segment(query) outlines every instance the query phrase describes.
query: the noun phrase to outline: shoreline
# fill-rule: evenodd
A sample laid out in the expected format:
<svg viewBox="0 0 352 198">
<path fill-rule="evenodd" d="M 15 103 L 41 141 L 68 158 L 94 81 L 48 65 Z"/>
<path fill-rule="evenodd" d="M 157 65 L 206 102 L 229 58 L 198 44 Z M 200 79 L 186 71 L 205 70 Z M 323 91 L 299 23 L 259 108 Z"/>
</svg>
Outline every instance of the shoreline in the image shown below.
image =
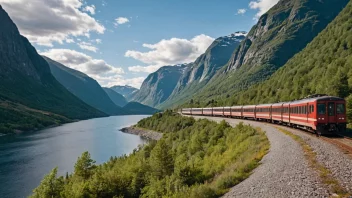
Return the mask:
<svg viewBox="0 0 352 198">
<path fill-rule="evenodd" d="M 145 129 L 141 128 L 133 127 L 135 126 L 131 126 L 129 127 L 125 127 L 119 130 L 122 131 L 120 132 L 131 134 L 138 135 L 138 136 L 153 140 L 160 140 L 162 138 L 163 134 L 161 133 L 150 130 Z"/>
</svg>

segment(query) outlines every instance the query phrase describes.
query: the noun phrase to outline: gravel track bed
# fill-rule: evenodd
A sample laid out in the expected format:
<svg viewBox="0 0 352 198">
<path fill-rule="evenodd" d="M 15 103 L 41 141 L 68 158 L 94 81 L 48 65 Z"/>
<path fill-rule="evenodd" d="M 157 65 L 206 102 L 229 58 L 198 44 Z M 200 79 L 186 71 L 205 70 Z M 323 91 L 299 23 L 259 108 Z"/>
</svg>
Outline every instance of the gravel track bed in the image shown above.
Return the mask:
<svg viewBox="0 0 352 198">
<path fill-rule="evenodd" d="M 279 131 L 272 126 L 263 123 L 244 120 L 239 120 L 223 118 L 195 116 L 197 118 L 205 118 L 216 121 L 226 120 L 228 122 L 233 126 L 241 122 L 252 125 L 254 127 L 259 127 L 266 132 L 266 134 L 271 144 L 269 152 L 262 160 L 260 166 L 254 170 L 253 174 L 247 179 L 232 188 L 224 197 L 278 197 L 282 198 L 293 197 L 328 197 L 330 196 L 326 186 L 320 182 L 320 179 L 317 173 L 310 167 L 305 157 L 302 149 L 300 145 L 290 137 Z"/>
<path fill-rule="evenodd" d="M 344 153 L 338 148 L 336 146 L 316 137 L 312 137 L 311 135 L 304 132 L 286 127 L 282 127 L 296 135 L 298 135 L 303 138 L 306 143 L 310 145 L 313 150 L 317 155 L 317 161 L 322 164 L 331 171 L 333 177 L 339 181 L 340 185 L 344 187 L 348 192 L 352 192 L 352 158 Z"/>
</svg>

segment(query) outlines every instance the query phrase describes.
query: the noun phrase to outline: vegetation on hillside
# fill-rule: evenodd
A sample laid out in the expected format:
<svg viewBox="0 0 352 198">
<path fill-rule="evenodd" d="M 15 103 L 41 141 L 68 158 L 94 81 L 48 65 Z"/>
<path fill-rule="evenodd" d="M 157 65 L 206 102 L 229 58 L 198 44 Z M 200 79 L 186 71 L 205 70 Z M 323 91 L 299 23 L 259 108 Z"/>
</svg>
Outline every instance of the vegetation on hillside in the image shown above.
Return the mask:
<svg viewBox="0 0 352 198">
<path fill-rule="evenodd" d="M 7 133 L 16 129 L 21 130 L 33 130 L 57 123 L 66 122 L 70 119 L 86 119 L 94 117 L 101 117 L 107 115 L 91 107 L 80 100 L 68 91 L 51 75 L 49 65 L 37 52 L 30 42 L 25 37 L 21 36 L 16 26 L 8 15 L 4 9 L 0 6 L 0 41 L 1 45 L 0 50 L 0 106 L 1 112 L 0 121 L 1 131 Z"/>
<path fill-rule="evenodd" d="M 239 92 L 233 95 L 220 94 L 222 96 L 215 100 L 209 100 L 202 102 L 202 100 L 191 100 L 186 106 L 221 106 L 241 104 L 249 104 L 272 103 L 283 101 L 288 101 L 302 98 L 312 94 L 322 93 L 347 98 L 348 106 L 348 112 L 349 120 L 352 120 L 352 2 L 350 1 L 346 7 L 327 28 L 320 33 L 306 48 L 292 58 L 269 79 L 252 87 L 245 91 Z"/>
<path fill-rule="evenodd" d="M 224 121 L 219 124 L 204 119 L 199 121 L 167 111 L 168 112 L 156 114 L 139 122 L 137 126 L 149 129 L 161 131 L 165 134 L 161 140 L 152 142 L 135 150 L 130 156 L 115 157 L 101 165 L 95 165 L 88 152 L 84 153 L 78 160 L 73 173 L 64 177 L 57 177 L 57 168 L 45 177 L 39 187 L 34 190 L 32 197 L 142 197 L 217 197 L 223 194 L 231 187 L 237 184 L 249 176 L 254 168 L 258 166 L 259 162 L 268 150 L 269 144 L 264 133 L 246 125 L 240 124 L 233 128 Z"/>
<path fill-rule="evenodd" d="M 288 60 L 305 48 L 307 44 L 313 40 L 336 17 L 349 1 L 347 0 L 329 0 L 321 1 L 299 0 L 282 0 L 260 18 L 258 22 L 252 29 L 239 48 L 236 49 L 228 64 L 223 67 L 205 88 L 196 93 L 193 98 L 195 104 L 198 100 L 202 104 L 215 105 L 228 104 L 242 102 L 232 97 L 239 92 L 247 89 L 254 84 L 262 82 L 267 79 L 282 66 L 286 64 Z M 286 75 L 276 82 L 276 84 L 285 84 L 293 82 L 298 83 L 297 88 L 304 82 L 310 81 L 309 75 L 304 79 L 292 72 L 290 78 Z M 332 54 L 336 47 L 339 43 L 331 42 L 326 44 L 333 50 L 322 50 L 318 47 L 313 57 L 308 58 L 312 60 L 318 56 L 324 56 L 327 52 Z M 318 61 L 308 62 L 305 57 L 301 56 L 300 58 L 295 58 L 295 64 L 306 64 L 315 65 L 324 61 L 330 62 L 332 56 L 323 58 Z M 339 32 L 335 32 L 335 34 L 330 36 L 335 39 L 341 36 Z M 271 91 L 275 94 L 280 95 L 278 91 L 273 88 L 264 91 Z M 244 104 L 252 101 L 251 97 L 249 100 L 243 99 Z M 304 75 L 306 70 L 302 69 L 299 74 Z M 330 75 L 323 70 L 319 74 Z M 257 98 L 261 98 L 262 94 L 257 94 Z M 324 87 L 326 83 L 317 86 Z M 291 77 L 295 74 L 295 80 Z M 311 80 L 312 84 L 316 83 Z M 288 92 L 292 91 L 291 87 Z M 269 102 L 264 99 L 262 101 Z M 306 93 L 310 92 L 303 90 Z"/>
<path fill-rule="evenodd" d="M 29 108 L 23 105 L 7 101 L 0 100 L 0 134 L 4 134 L 23 131 L 38 130 L 46 127 L 59 125 L 65 123 L 72 121 L 65 117 L 55 114 L 48 112 L 41 111 Z"/>
</svg>

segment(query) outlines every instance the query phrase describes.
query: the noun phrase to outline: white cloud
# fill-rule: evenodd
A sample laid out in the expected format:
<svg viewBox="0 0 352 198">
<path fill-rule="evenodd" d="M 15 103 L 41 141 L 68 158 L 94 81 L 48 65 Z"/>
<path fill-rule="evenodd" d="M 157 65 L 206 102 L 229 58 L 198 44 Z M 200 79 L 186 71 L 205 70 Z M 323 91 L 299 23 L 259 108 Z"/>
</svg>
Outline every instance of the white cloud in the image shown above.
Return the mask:
<svg viewBox="0 0 352 198">
<path fill-rule="evenodd" d="M 257 12 L 256 16 L 258 18 L 265 13 L 271 8 L 278 3 L 279 0 L 255 0 L 250 2 L 249 7 L 252 9 L 256 9 L 258 10 L 258 14 Z"/>
<path fill-rule="evenodd" d="M 9 14 L 18 27 L 21 33 L 25 36 L 33 43 L 46 46 L 53 46 L 54 41 L 61 44 L 67 39 L 71 37 L 84 36 L 88 36 L 90 32 L 95 32 L 99 34 L 103 34 L 106 28 L 96 20 L 84 12 L 83 4 L 81 0 L 13 0 L 0 0 L 0 3 Z M 92 11 L 90 7 L 89 13 Z"/>
<path fill-rule="evenodd" d="M 129 21 L 129 19 L 125 17 L 119 17 L 115 19 L 115 24 L 114 22 L 115 26 L 116 26 L 130 22 Z"/>
<path fill-rule="evenodd" d="M 161 67 L 158 65 L 152 65 L 148 66 L 134 66 L 128 67 L 128 70 L 132 72 L 139 72 L 152 73 L 158 70 Z"/>
<path fill-rule="evenodd" d="M 245 14 L 247 10 L 245 9 L 238 9 L 237 12 L 238 15 L 244 15 Z"/>
<path fill-rule="evenodd" d="M 107 63 L 103 60 L 99 59 L 95 59 L 83 53 L 68 49 L 52 49 L 41 53 L 41 54 L 61 63 L 66 66 L 71 68 L 82 72 L 97 80 L 100 85 L 106 87 L 110 87 L 116 85 L 129 85 L 135 87 L 139 89 L 145 78 L 145 77 L 128 78 L 124 78 L 121 74 L 125 74 L 122 68 L 112 66 Z"/>
<path fill-rule="evenodd" d="M 150 49 L 146 52 L 142 52 L 133 50 L 129 50 L 125 53 L 125 57 L 130 57 L 149 65 L 145 67 L 143 66 L 136 66 L 128 68 L 130 71 L 141 72 L 143 71 L 148 73 L 153 70 L 155 71 L 162 66 L 169 65 L 173 65 L 192 62 L 202 54 L 204 53 L 214 40 L 214 38 L 202 34 L 197 36 L 196 36 L 190 40 L 177 38 L 172 38 L 168 40 L 162 40 L 155 44 L 143 44 L 143 47 Z"/>
<path fill-rule="evenodd" d="M 90 43 L 86 42 L 82 42 L 78 43 L 78 46 L 82 49 L 90 51 L 97 52 L 98 48 L 94 46 Z"/>
<path fill-rule="evenodd" d="M 139 89 L 145 79 L 145 77 L 127 78 L 127 79 L 121 76 L 117 75 L 116 76 L 104 77 L 97 78 L 97 81 L 105 87 L 111 87 L 117 85 L 122 85 L 120 86 L 128 85 Z"/>
<path fill-rule="evenodd" d="M 95 13 L 95 6 L 93 5 L 89 6 L 86 6 L 83 10 L 90 13 L 90 14 L 94 15 Z"/>
<path fill-rule="evenodd" d="M 102 40 L 101 39 L 96 39 L 95 41 L 97 44 L 101 44 L 102 42 Z"/>
<path fill-rule="evenodd" d="M 124 72 L 122 68 L 112 66 L 107 63 L 103 60 L 99 59 L 95 59 L 83 53 L 68 49 L 51 49 L 49 50 L 41 53 L 41 54 L 61 63 L 64 65 L 87 74 L 88 75 L 96 77 L 97 76 L 110 76 L 114 75 L 123 74 Z"/>
<path fill-rule="evenodd" d="M 68 38 L 64 41 L 67 43 L 74 43 L 74 40 L 69 38 Z"/>
</svg>

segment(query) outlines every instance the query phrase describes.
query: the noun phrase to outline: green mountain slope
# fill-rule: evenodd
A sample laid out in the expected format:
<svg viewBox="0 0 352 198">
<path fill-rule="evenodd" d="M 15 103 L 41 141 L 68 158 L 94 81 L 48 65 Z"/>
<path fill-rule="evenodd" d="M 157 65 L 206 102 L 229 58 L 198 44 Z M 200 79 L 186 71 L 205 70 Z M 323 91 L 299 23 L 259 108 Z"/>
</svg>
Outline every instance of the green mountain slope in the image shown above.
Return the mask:
<svg viewBox="0 0 352 198">
<path fill-rule="evenodd" d="M 183 73 L 186 68 L 186 65 L 178 65 L 174 66 L 166 66 L 162 67 L 155 72 L 149 75 L 144 81 L 139 91 L 133 96 L 132 101 L 136 101 L 141 103 L 147 105 L 154 107 L 159 104 L 165 101 L 170 95 L 173 91 Z"/>
<path fill-rule="evenodd" d="M 198 92 L 194 98 L 200 101 L 206 101 L 210 104 L 213 99 L 218 100 L 224 100 L 239 91 L 247 89 L 251 85 L 265 80 L 297 53 L 303 49 L 310 42 L 331 22 L 346 5 L 350 1 L 346 0 L 282 0 L 260 18 L 257 24 L 252 28 L 247 37 L 234 52 L 232 57 L 228 63 L 222 68 L 206 87 Z"/>
<path fill-rule="evenodd" d="M 107 93 L 110 98 L 115 104 L 116 105 L 122 107 L 126 105 L 128 103 L 126 99 L 120 94 L 116 92 L 110 88 L 105 88 L 105 87 L 103 88 L 106 93 Z"/>
<path fill-rule="evenodd" d="M 352 1 L 350 1 L 346 7 L 327 28 L 318 35 L 306 48 L 291 59 L 268 80 L 260 84 L 255 86 L 244 92 L 238 94 L 227 101 L 226 103 L 258 103 L 284 101 L 301 98 L 311 94 L 322 93 L 343 97 L 349 96 L 352 92 Z"/>
<path fill-rule="evenodd" d="M 107 115 L 87 105 L 65 89 L 51 74 L 49 66 L 45 60 L 36 52 L 35 48 L 31 45 L 27 39 L 21 36 L 16 26 L 0 5 L 0 22 L 1 26 L 0 31 L 0 100 L 5 103 L 19 104 L 26 106 L 30 109 L 35 109 L 50 112 L 64 116 L 70 119 L 85 119 Z M 16 118 L 18 123 L 23 122 L 25 118 L 21 116 L 23 108 L 13 108 L 6 106 L 1 108 L 2 113 L 11 112 L 16 109 Z M 2 123 L 3 119 L 0 119 L 0 123 L 6 125 L 6 123 Z M 9 126 L 6 128 L 14 129 Z"/>
<path fill-rule="evenodd" d="M 194 63 L 189 64 L 183 73 L 179 80 L 170 97 L 163 103 L 157 106 L 161 108 L 173 106 L 181 104 L 188 99 L 195 93 L 203 87 L 204 87 L 220 68 L 228 62 L 233 52 L 240 44 L 243 39 L 245 39 L 246 32 L 236 32 L 230 35 L 218 38 L 209 46 L 205 53 L 200 56 Z"/>
<path fill-rule="evenodd" d="M 140 104 L 142 103 L 134 102 L 130 102 L 124 106 L 123 109 L 129 112 L 133 115 L 151 115 L 157 112 L 159 112 L 159 110 L 146 105 Z"/>
<path fill-rule="evenodd" d="M 85 74 L 76 70 L 67 67 L 55 61 L 54 61 L 47 57 L 43 57 L 48 63 L 50 67 L 51 72 L 56 79 L 69 91 L 83 101 L 89 105 L 109 115 L 119 115 L 124 114 L 124 110 L 115 104 L 110 98 L 100 85 L 96 81 Z"/>
</svg>

